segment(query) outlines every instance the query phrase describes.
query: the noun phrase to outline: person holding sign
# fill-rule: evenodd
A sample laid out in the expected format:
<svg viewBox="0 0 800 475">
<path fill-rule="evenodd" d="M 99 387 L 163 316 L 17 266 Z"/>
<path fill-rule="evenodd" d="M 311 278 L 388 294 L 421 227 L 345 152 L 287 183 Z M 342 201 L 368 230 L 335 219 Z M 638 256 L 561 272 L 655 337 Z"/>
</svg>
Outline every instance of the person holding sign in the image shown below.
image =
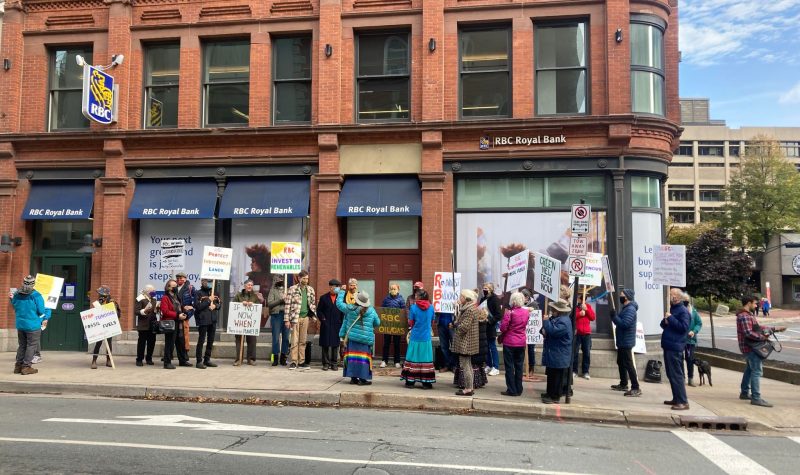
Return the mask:
<svg viewBox="0 0 800 475">
<path fill-rule="evenodd" d="M 633 351 L 636 341 L 636 332 L 638 304 L 635 300 L 635 293 L 633 289 L 622 289 L 619 300 L 622 307 L 618 315 L 614 308 L 610 312 L 610 316 L 615 328 L 615 341 L 617 349 L 617 363 L 620 376 L 620 384 L 612 385 L 611 389 L 624 392 L 624 396 L 635 397 L 641 396 L 641 392 L 633 358 Z M 629 378 L 631 383 L 630 390 L 628 386 Z"/>
<path fill-rule="evenodd" d="M 154 365 L 152 358 L 156 340 L 156 333 L 152 330 L 157 321 L 156 316 L 156 309 L 155 290 L 154 286 L 147 284 L 136 299 L 135 308 L 134 306 L 136 328 L 138 333 L 137 348 L 136 366 L 144 366 L 145 357 L 148 365 Z"/>
<path fill-rule="evenodd" d="M 372 384 L 372 358 L 374 343 L 374 329 L 380 327 L 380 319 L 375 309 L 371 306 L 369 296 L 366 292 L 362 291 L 356 295 L 355 304 L 347 304 L 345 300 L 347 291 L 340 288 L 337 292 L 336 306 L 346 316 L 339 332 L 339 336 L 342 340 L 340 347 L 344 347 L 343 366 L 343 376 L 351 379 L 350 384 L 367 385 Z"/>
<path fill-rule="evenodd" d="M 389 335 L 387 334 L 383 336 L 383 345 L 382 360 L 380 364 L 380 368 L 385 368 L 388 362 L 390 347 L 393 343 L 394 349 L 393 361 L 396 368 L 400 368 L 400 335 Z M 405 299 L 400 293 L 400 289 L 398 284 L 392 283 L 389 287 L 389 293 L 382 301 L 381 307 L 386 308 L 390 308 L 405 309 Z"/>
<path fill-rule="evenodd" d="M 42 330 L 46 328 L 51 315 L 50 310 L 45 308 L 44 297 L 34 289 L 35 281 L 34 276 L 28 275 L 23 280 L 22 287 L 10 296 L 15 313 L 15 322 L 18 335 L 18 346 L 15 363 L 14 374 L 26 375 L 35 374 L 39 371 L 31 366 L 34 355 L 38 349 Z"/>
<path fill-rule="evenodd" d="M 414 303 L 409 311 L 408 321 L 410 329 L 409 341 L 401 378 L 406 381 L 404 386 L 413 388 L 417 382 L 422 384 L 423 389 L 433 389 L 432 384 L 436 382 L 433 360 L 432 333 L 432 324 L 434 312 L 426 291 L 420 290 Z M 400 296 L 401 304 L 405 303 Z"/>
<path fill-rule="evenodd" d="M 670 312 L 666 314 L 660 324 L 663 331 L 661 339 L 661 344 L 664 355 L 664 365 L 672 392 L 672 399 L 663 403 L 670 405 L 672 410 L 688 410 L 689 406 L 684 381 L 683 356 L 691 318 L 686 308 L 683 304 L 683 293 L 680 289 L 673 287 L 670 291 Z"/>
<path fill-rule="evenodd" d="M 694 356 L 697 343 L 697 334 L 702 330 L 702 320 L 697 311 L 691 303 L 691 298 L 688 293 L 684 293 L 683 301 L 684 305 L 690 313 L 691 317 L 689 331 L 686 338 L 686 345 L 684 354 L 686 365 L 686 372 L 688 379 L 688 385 L 694 388 L 695 384 L 693 380 L 694 372 Z"/>
<path fill-rule="evenodd" d="M 189 320 L 194 317 L 194 308 L 197 298 L 197 293 L 195 289 L 187 279 L 187 275 L 183 272 L 176 273 L 176 281 L 178 286 L 176 290 L 176 295 L 181 305 L 182 312 L 186 314 L 186 318 L 181 320 L 177 325 L 176 348 L 180 366 L 193 366 L 189 363 L 190 355 L 189 357 L 190 342 L 189 338 L 190 326 Z"/>
<path fill-rule="evenodd" d="M 195 321 L 198 327 L 198 339 L 196 347 L 196 368 L 201 369 L 208 367 L 216 367 L 217 365 L 211 361 L 211 357 L 218 319 L 218 314 L 221 303 L 219 296 L 215 294 L 214 289 L 212 289 L 210 279 L 201 279 L 201 287 L 197 294 L 197 299 L 194 310 Z M 205 352 L 202 351 L 205 343 Z"/>
<path fill-rule="evenodd" d="M 484 283 L 483 288 L 483 295 L 479 304 L 486 304 L 486 309 L 488 314 L 487 337 L 487 364 L 486 371 L 489 376 L 494 376 L 499 375 L 499 354 L 496 341 L 497 333 L 497 326 L 503 317 L 501 301 L 494 291 L 494 284 L 490 283 Z"/>
<path fill-rule="evenodd" d="M 513 292 L 509 300 L 510 309 L 506 310 L 500 326 L 500 333 L 496 339 L 503 344 L 503 353 L 505 372 L 506 390 L 500 393 L 505 396 L 522 396 L 523 390 L 522 384 L 524 359 L 526 348 L 526 329 L 530 315 L 529 310 L 524 307 L 525 301 L 524 295 L 519 292 Z"/>
<path fill-rule="evenodd" d="M 558 403 L 567 388 L 565 381 L 569 374 L 570 368 L 570 354 L 572 350 L 572 343 L 573 331 L 571 321 L 569 317 L 571 306 L 567 300 L 562 298 L 549 305 L 550 315 L 542 315 L 543 323 L 541 332 L 544 337 L 544 342 L 542 356 L 542 364 L 546 367 L 547 385 L 546 393 L 542 394 L 541 399 L 544 404 Z"/>
<path fill-rule="evenodd" d="M 121 313 L 119 305 L 110 295 L 111 289 L 107 286 L 102 286 L 97 289 L 98 298 L 97 301 L 93 304 L 95 307 L 104 305 L 109 303 L 113 303 L 117 314 L 117 318 L 121 319 Z M 103 343 L 101 340 L 95 343 L 92 355 L 91 369 L 97 369 L 97 364 L 96 362 L 99 355 L 100 349 Z M 106 361 L 105 366 L 112 367 L 112 364 L 110 359 L 110 355 L 106 355 Z M 112 338 L 107 338 L 108 350 L 110 352 L 112 348 Z"/>
<path fill-rule="evenodd" d="M 577 307 L 575 316 L 576 320 L 576 338 L 575 351 L 573 357 L 573 368 L 574 378 L 578 377 L 578 355 L 579 349 L 582 353 L 581 369 L 583 378 L 589 380 L 590 356 L 592 344 L 591 329 L 591 322 L 596 320 L 596 316 L 594 310 L 591 306 L 585 303 L 582 295 L 577 296 Z"/>
<path fill-rule="evenodd" d="M 243 362 L 241 358 L 243 341 L 244 339 L 247 347 L 246 356 L 248 365 L 255 365 L 256 357 L 257 336 L 251 335 L 240 335 L 236 337 L 236 359 L 233 366 L 240 366 Z M 254 291 L 254 282 L 248 278 L 244 283 L 244 288 L 234 296 L 234 302 L 241 303 L 247 307 L 261 303 L 261 296 Z"/>
<path fill-rule="evenodd" d="M 310 368 L 309 362 L 305 362 L 305 352 L 309 320 L 316 320 L 316 300 L 314 288 L 309 285 L 309 273 L 302 269 L 297 275 L 298 283 L 289 288 L 287 296 L 288 311 L 286 312 L 285 321 L 286 328 L 291 328 L 290 370 Z"/>
<path fill-rule="evenodd" d="M 177 295 L 177 281 L 173 279 L 169 279 L 165 285 L 165 291 L 160 302 L 161 320 L 170 321 L 175 322 L 170 331 L 164 331 L 165 343 L 164 349 L 163 364 L 164 369 L 168 369 L 172 370 L 176 368 L 171 362 L 175 348 L 177 331 L 176 333 L 175 329 L 180 322 L 186 319 L 186 315 L 182 312 L 180 302 Z"/>
<path fill-rule="evenodd" d="M 285 308 L 285 291 L 283 279 L 276 275 L 273 279 L 273 286 L 268 293 L 267 302 L 268 312 L 270 315 L 270 319 L 272 343 L 272 366 L 286 366 L 289 349 L 289 330 L 284 326 Z M 336 346 L 338 349 L 338 341 Z"/>
</svg>

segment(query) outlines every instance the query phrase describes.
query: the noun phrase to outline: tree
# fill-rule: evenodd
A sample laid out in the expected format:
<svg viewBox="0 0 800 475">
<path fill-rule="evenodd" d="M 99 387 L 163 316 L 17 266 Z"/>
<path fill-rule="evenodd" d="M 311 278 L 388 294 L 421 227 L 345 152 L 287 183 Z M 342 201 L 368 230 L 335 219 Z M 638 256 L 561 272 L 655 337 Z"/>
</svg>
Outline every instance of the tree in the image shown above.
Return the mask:
<svg viewBox="0 0 800 475">
<path fill-rule="evenodd" d="M 753 261 L 746 253 L 732 249 L 732 241 L 723 230 L 715 229 L 702 233 L 696 241 L 687 246 L 686 253 L 687 291 L 693 296 L 705 298 L 709 303 L 709 311 L 711 322 L 712 347 L 716 348 L 713 320 L 713 303 L 738 298 L 750 291 L 747 281 L 752 272 Z"/>
<path fill-rule="evenodd" d="M 674 223 L 670 217 L 667 222 L 666 240 L 668 244 L 683 245 L 689 245 L 696 241 L 702 233 L 715 229 L 719 226 L 719 222 L 715 221 L 704 221 L 700 223 L 686 226 L 682 226 Z"/>
<path fill-rule="evenodd" d="M 746 145 L 745 154 L 741 159 L 739 170 L 735 172 L 725 190 L 726 201 L 723 225 L 731 231 L 733 240 L 737 246 L 766 249 L 772 236 L 786 229 L 797 229 L 800 225 L 800 175 L 793 164 L 784 156 L 778 143 L 764 136 L 758 136 Z"/>
</svg>

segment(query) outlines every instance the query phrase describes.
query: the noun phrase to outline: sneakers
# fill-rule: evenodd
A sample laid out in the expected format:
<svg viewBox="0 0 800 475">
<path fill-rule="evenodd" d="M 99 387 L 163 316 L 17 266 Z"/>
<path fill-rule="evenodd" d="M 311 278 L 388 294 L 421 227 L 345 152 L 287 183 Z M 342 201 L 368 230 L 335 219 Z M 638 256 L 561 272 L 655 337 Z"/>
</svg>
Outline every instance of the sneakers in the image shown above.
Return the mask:
<svg viewBox="0 0 800 475">
<path fill-rule="evenodd" d="M 233 364 L 233 366 L 241 366 L 242 362 L 240 360 L 236 360 Z"/>
<path fill-rule="evenodd" d="M 25 375 L 29 375 L 38 373 L 38 370 L 34 368 L 30 367 L 23 367 L 21 370 L 20 374 Z"/>
<path fill-rule="evenodd" d="M 37 364 L 41 362 L 42 360 L 41 356 L 37 355 L 34 355 L 31 362 L 33 364 Z"/>
<path fill-rule="evenodd" d="M 309 370 L 310 368 L 310 367 L 309 363 L 304 363 L 300 365 L 299 364 L 299 369 L 304 370 Z"/>
<path fill-rule="evenodd" d="M 579 373 L 573 372 L 573 380 L 574 380 L 578 379 L 579 375 L 577 374 Z"/>
<path fill-rule="evenodd" d="M 626 392 L 625 391 L 624 396 L 631 397 L 639 397 L 642 395 L 642 391 L 639 389 L 632 389 Z"/>
<path fill-rule="evenodd" d="M 624 392 L 628 391 L 629 389 L 627 385 L 618 384 L 616 385 L 611 385 L 610 387 L 612 390 Z"/>
<path fill-rule="evenodd" d="M 205 360 L 204 363 L 205 366 L 208 367 L 217 367 L 218 365 L 209 360 Z"/>
<path fill-rule="evenodd" d="M 195 366 L 198 369 L 206 369 L 206 366 L 202 361 L 198 361 Z"/>
<path fill-rule="evenodd" d="M 488 366 L 484 368 L 485 372 L 485 373 L 489 374 L 490 372 L 493 368 L 489 366 Z"/>
<path fill-rule="evenodd" d="M 297 368 L 297 364 L 293 362 L 289 365 L 288 369 L 291 370 L 295 370 Z"/>
<path fill-rule="evenodd" d="M 387 364 L 385 361 L 381 361 L 380 365 L 378 366 L 381 368 L 386 368 Z"/>
<path fill-rule="evenodd" d="M 394 366 L 396 366 L 394 367 L 398 369 L 402 367 L 403 366 L 399 363 L 395 363 Z"/>
<path fill-rule="evenodd" d="M 746 393 L 740 393 L 739 398 L 741 400 L 751 400 L 751 397 Z"/>
<path fill-rule="evenodd" d="M 590 380 L 591 378 L 589 374 L 588 373 L 584 373 L 582 377 L 586 380 Z"/>
<path fill-rule="evenodd" d="M 487 374 L 490 376 L 496 376 L 500 374 L 500 373 L 499 369 L 495 368 L 492 368 Z"/>
<path fill-rule="evenodd" d="M 752 399 L 751 401 L 751 405 L 754 405 L 764 407 L 772 407 L 774 406 L 763 399 Z M 23 374 L 25 374 L 24 369 L 23 370 Z"/>
</svg>

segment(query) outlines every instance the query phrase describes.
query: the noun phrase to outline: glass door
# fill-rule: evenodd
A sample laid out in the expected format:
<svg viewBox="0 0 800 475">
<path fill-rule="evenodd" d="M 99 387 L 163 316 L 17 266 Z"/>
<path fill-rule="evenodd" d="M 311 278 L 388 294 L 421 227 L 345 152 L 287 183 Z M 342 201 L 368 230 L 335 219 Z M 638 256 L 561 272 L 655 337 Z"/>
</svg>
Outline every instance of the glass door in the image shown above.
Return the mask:
<svg viewBox="0 0 800 475">
<path fill-rule="evenodd" d="M 40 272 L 50 275 L 64 278 L 64 285 L 56 309 L 52 310 L 52 315 L 47 328 L 42 334 L 42 350 L 70 351 L 86 351 L 87 348 L 79 312 L 88 308 L 89 304 L 87 293 L 87 259 L 83 257 L 52 257 L 42 256 Z"/>
</svg>

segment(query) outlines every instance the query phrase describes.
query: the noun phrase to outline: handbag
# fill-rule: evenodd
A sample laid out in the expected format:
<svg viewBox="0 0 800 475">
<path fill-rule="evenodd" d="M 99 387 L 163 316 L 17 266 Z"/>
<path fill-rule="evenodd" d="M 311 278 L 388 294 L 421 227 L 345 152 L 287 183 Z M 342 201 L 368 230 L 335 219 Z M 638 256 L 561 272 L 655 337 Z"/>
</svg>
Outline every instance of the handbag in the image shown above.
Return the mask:
<svg viewBox="0 0 800 475">
<path fill-rule="evenodd" d="M 657 360 L 648 360 L 646 367 L 645 376 L 644 380 L 647 382 L 660 383 L 662 379 L 662 375 L 661 370 L 662 366 L 662 362 Z M 623 351 L 629 351 L 627 350 L 620 350 Z"/>
<path fill-rule="evenodd" d="M 765 340 L 761 341 L 753 341 L 747 340 L 747 343 L 751 350 L 759 356 L 763 360 L 767 359 L 773 352 L 782 352 L 782 346 L 774 332 L 770 331 Z M 773 343 L 771 337 L 775 339 Z"/>
<path fill-rule="evenodd" d="M 175 320 L 159 320 L 158 325 L 159 333 L 171 333 L 176 331 L 176 324 Z"/>
</svg>

